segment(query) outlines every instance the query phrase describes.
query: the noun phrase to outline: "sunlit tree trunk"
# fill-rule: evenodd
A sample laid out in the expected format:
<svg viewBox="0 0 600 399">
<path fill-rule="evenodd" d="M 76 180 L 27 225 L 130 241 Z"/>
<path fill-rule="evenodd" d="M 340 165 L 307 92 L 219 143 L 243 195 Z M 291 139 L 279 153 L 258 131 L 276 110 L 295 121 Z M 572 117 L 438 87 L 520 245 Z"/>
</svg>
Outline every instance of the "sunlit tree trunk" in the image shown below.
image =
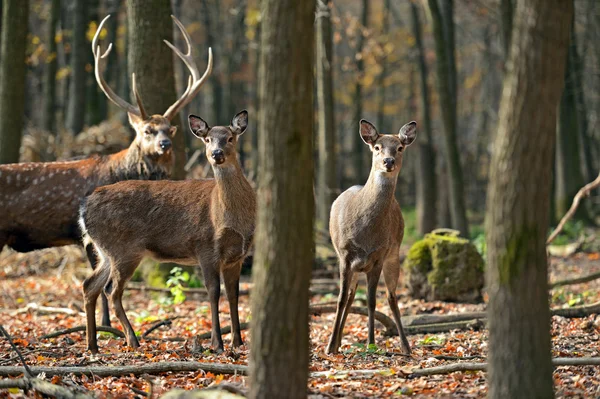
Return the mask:
<svg viewBox="0 0 600 399">
<path fill-rule="evenodd" d="M 317 55 L 316 56 L 318 120 L 318 207 L 318 216 L 323 228 L 328 229 L 330 207 L 337 194 L 334 112 L 333 89 L 333 80 L 332 76 L 333 64 L 332 32 L 331 23 L 331 8 L 325 0 L 318 0 L 316 27 Z"/>
<path fill-rule="evenodd" d="M 453 4 L 451 0 L 446 0 L 444 9 L 446 22 L 443 18 L 437 0 L 428 0 L 429 9 L 432 17 L 432 26 L 435 42 L 438 90 L 440 99 L 440 104 L 444 125 L 445 157 L 447 162 L 448 176 L 448 189 L 450 204 L 450 212 L 452 220 L 452 227 L 460 231 L 462 235 L 468 237 L 469 231 L 465 205 L 463 176 L 458 147 L 457 128 L 457 97 L 456 68 L 454 54 Z"/>
<path fill-rule="evenodd" d="M 416 199 L 417 227 L 419 234 L 423 235 L 434 229 L 436 224 L 436 201 L 437 197 L 435 169 L 436 165 L 435 154 L 432 142 L 432 128 L 430 108 L 429 89 L 427 81 L 428 77 L 428 67 L 426 63 L 418 8 L 416 4 L 411 3 L 411 10 L 413 34 L 415 38 L 415 44 L 417 51 L 420 83 L 421 115 L 423 128 L 419 132 L 420 136 L 417 142 L 418 146 L 418 160 L 416 170 Z"/>
<path fill-rule="evenodd" d="M 1 56 L 0 65 L 0 164 L 18 162 L 23 125 L 23 117 L 25 101 L 25 86 L 26 70 L 25 59 L 26 41 L 28 29 L 28 20 L 29 2 L 25 0 L 4 0 L 2 11 Z"/>
<path fill-rule="evenodd" d="M 489 338 L 488 373 L 489 398 L 554 398 L 551 357 L 550 322 L 548 295 L 546 247 L 545 242 L 548 230 L 551 190 L 552 162 L 555 140 L 556 114 L 563 83 L 573 5 L 571 1 L 557 0 L 520 0 L 515 11 L 513 36 L 500 110 L 498 132 L 495 138 L 488 192 L 486 220 L 487 254 L 487 276 Z"/>
<path fill-rule="evenodd" d="M 250 362 L 250 398 L 306 398 L 309 354 L 308 291 L 314 253 L 313 232 L 314 203 L 313 192 L 313 89 L 315 0 L 262 0 L 261 9 L 262 21 L 260 66 L 259 70 L 260 126 L 259 146 L 260 158 L 258 189 L 258 203 L 263 204 L 258 208 L 255 252 L 253 274 L 254 290 L 263 294 L 251 296 L 252 316 Z"/>
<path fill-rule="evenodd" d="M 74 135 L 79 134 L 82 130 L 84 126 L 86 110 L 86 85 L 87 73 L 85 69 L 86 62 L 91 51 L 87 44 L 86 35 L 88 18 L 87 17 L 87 0 L 72 0 L 71 7 L 68 13 L 72 22 L 71 52 L 70 57 L 71 76 L 69 84 L 68 106 L 66 126 L 68 131 Z"/>
</svg>

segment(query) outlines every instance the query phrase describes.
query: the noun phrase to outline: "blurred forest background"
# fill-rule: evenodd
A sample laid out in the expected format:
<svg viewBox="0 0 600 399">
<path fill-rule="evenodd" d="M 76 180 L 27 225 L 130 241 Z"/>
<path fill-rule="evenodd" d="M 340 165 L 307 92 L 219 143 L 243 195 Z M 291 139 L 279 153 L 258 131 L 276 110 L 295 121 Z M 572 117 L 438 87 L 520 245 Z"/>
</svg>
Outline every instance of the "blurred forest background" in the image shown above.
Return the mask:
<svg viewBox="0 0 600 399">
<path fill-rule="evenodd" d="M 407 235 L 415 237 L 438 227 L 454 227 L 470 237 L 481 235 L 493 135 L 496 131 L 506 55 L 509 47 L 514 0 L 411 1 L 407 0 L 319 0 L 316 13 L 317 51 L 315 108 L 317 132 L 314 142 L 317 173 L 318 228 L 325 229 L 331 202 L 343 189 L 355 184 L 364 184 L 370 169 L 370 153 L 358 135 L 358 122 L 362 117 L 373 122 L 381 132 L 394 133 L 409 120 L 418 121 L 418 138 L 405 160 L 397 194 L 408 222 Z M 3 2 L 1 65 L 5 78 L 1 99 L 3 117 L 0 123 L 0 163 L 65 159 L 99 153 L 111 153 L 128 146 L 131 133 L 124 112 L 112 106 L 95 82 L 91 40 L 102 17 L 113 14 L 100 38 L 104 43 L 113 42 L 117 51 L 112 51 L 104 77 L 122 98 L 131 98 L 126 1 L 119 0 L 31 0 Z M 172 0 L 172 13 L 182 21 L 194 42 L 193 54 L 201 68 L 205 64 L 207 47 L 213 48 L 215 63 L 211 79 L 184 112 L 200 115 L 212 124 L 225 124 L 239 109 L 249 109 L 251 125 L 249 139 L 241 141 L 241 162 L 251 181 L 257 178 L 257 66 L 261 20 L 257 0 Z M 565 213 L 578 189 L 596 176 L 600 166 L 600 3 L 594 0 L 576 0 L 564 91 L 560 103 L 554 177 L 553 215 L 557 220 Z M 177 148 L 177 154 L 187 159 L 177 165 L 191 177 L 201 177 L 211 173 L 197 141 L 193 141 L 186 126 L 180 126 L 178 135 L 185 137 L 185 149 Z M 22 69 L 9 43 L 26 34 L 26 63 Z M 578 212 L 578 219 L 592 223 L 598 211 L 598 200 L 586 202 Z M 181 94 L 188 80 L 184 64 L 174 57 L 176 90 Z M 24 113 L 14 107 L 24 95 Z M 180 33 L 174 31 L 176 45 L 182 49 Z M 24 91 L 19 89 L 20 74 L 24 73 Z M 149 8 L 165 1 L 147 0 Z"/>
</svg>

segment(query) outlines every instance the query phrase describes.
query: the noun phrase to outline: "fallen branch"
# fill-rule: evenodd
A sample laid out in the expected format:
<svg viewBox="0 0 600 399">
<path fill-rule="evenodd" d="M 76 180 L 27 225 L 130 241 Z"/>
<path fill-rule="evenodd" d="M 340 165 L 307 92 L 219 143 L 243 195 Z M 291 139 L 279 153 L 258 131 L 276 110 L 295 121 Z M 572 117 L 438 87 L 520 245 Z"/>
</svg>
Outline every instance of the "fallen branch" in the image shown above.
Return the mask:
<svg viewBox="0 0 600 399">
<path fill-rule="evenodd" d="M 46 339 L 55 338 L 59 336 L 64 335 L 70 334 L 76 332 L 86 332 L 86 326 L 77 326 L 75 327 L 58 331 L 41 336 L 37 339 Z M 111 333 L 116 336 L 120 338 L 126 338 L 123 332 L 115 328 L 106 326 L 97 326 L 97 331 Z"/>
<path fill-rule="evenodd" d="M 14 316 L 18 314 L 26 313 L 30 311 L 34 311 L 40 314 L 64 314 L 78 316 L 85 316 L 85 313 L 81 312 L 68 308 L 62 308 L 43 306 L 39 305 L 36 303 L 29 303 L 24 307 L 16 310 L 11 313 L 11 316 Z"/>
<path fill-rule="evenodd" d="M 0 389 L 4 389 L 17 388 L 25 391 L 30 390 L 34 390 L 46 395 L 58 398 L 69 399 L 93 399 L 93 396 L 82 393 L 77 393 L 73 392 L 67 388 L 42 380 L 35 378 L 22 378 L 18 379 L 10 379 L 0 380 Z"/>
<path fill-rule="evenodd" d="M 11 337 L 1 324 L 0 326 L 0 331 L 8 341 L 13 350 L 15 351 L 21 362 L 23 366 L 25 372 L 25 376 L 28 377 L 34 377 L 22 354 L 16 346 L 13 341 Z"/>
<path fill-rule="evenodd" d="M 135 375 L 150 374 L 157 374 L 167 372 L 193 372 L 200 371 L 211 372 L 215 374 L 230 374 L 247 375 L 247 366 L 231 364 L 182 361 L 180 362 L 161 362 L 137 365 L 119 366 L 112 366 L 78 367 L 74 366 L 58 367 L 31 367 L 31 371 L 35 374 L 44 373 L 48 376 L 73 374 L 79 376 L 84 375 L 102 377 Z M 15 376 L 23 373 L 23 368 L 15 366 L 4 366 L 0 368 L 0 376 Z"/>
<path fill-rule="evenodd" d="M 587 305 L 577 306 L 569 308 L 560 308 L 551 310 L 551 314 L 554 316 L 559 316 L 569 318 L 573 318 L 586 317 L 592 314 L 596 314 L 600 313 L 600 301 Z"/>
<path fill-rule="evenodd" d="M 484 362 L 461 362 L 426 368 L 416 368 L 407 373 L 402 370 L 399 372 L 393 369 L 357 370 L 342 370 L 314 372 L 309 375 L 312 378 L 350 376 L 372 377 L 378 375 L 386 376 L 395 375 L 401 373 L 407 375 L 407 377 L 416 377 L 447 374 L 455 372 L 478 371 L 487 371 L 488 364 Z M 558 358 L 552 359 L 553 366 L 593 366 L 600 365 L 600 357 L 583 357 L 581 358 Z"/>
<path fill-rule="evenodd" d="M 427 324 L 423 325 L 409 326 L 404 327 L 405 332 L 407 335 L 422 334 L 431 334 L 444 332 L 448 332 L 454 330 L 465 330 L 472 329 L 476 330 L 485 327 L 485 319 L 470 319 L 472 320 L 467 320 L 445 323 Z"/>
<path fill-rule="evenodd" d="M 171 326 L 173 320 L 180 318 L 182 316 L 177 316 L 169 318 L 168 318 L 164 320 L 156 322 L 144 332 L 141 336 L 142 339 L 145 339 L 150 333 L 163 326 Z"/>
<path fill-rule="evenodd" d="M 440 314 L 428 314 L 409 316 L 402 317 L 403 326 L 413 326 L 445 323 L 458 322 L 479 319 L 483 319 L 487 316 L 486 312 L 468 312 L 466 313 L 448 314 L 444 315 Z"/>
<path fill-rule="evenodd" d="M 593 273 L 588 275 L 570 279 L 560 280 L 550 283 L 549 284 L 549 288 L 551 289 L 563 286 L 570 285 L 580 284 L 592 281 L 600 278 L 600 272 L 596 272 L 598 273 Z"/>
<path fill-rule="evenodd" d="M 384 335 L 389 336 L 393 336 L 398 335 L 398 331 L 394 322 L 391 318 L 384 314 L 378 311 L 375 311 L 374 314 L 375 319 L 381 323 L 385 328 Z M 320 315 L 328 313 L 334 313 L 338 310 L 336 306 L 314 306 L 309 308 L 309 313 L 312 315 Z M 366 316 L 368 315 L 368 310 L 364 307 L 351 307 L 349 311 L 350 313 L 355 314 Z"/>
<path fill-rule="evenodd" d="M 547 245 L 553 241 L 563 229 L 566 223 L 573 215 L 576 211 L 579 205 L 582 198 L 589 196 L 590 192 L 594 189 L 600 187 L 600 172 L 598 176 L 593 182 L 586 185 L 578 191 L 574 198 L 571 206 L 567 213 L 563 217 L 556 228 L 549 237 L 546 242 Z"/>
</svg>

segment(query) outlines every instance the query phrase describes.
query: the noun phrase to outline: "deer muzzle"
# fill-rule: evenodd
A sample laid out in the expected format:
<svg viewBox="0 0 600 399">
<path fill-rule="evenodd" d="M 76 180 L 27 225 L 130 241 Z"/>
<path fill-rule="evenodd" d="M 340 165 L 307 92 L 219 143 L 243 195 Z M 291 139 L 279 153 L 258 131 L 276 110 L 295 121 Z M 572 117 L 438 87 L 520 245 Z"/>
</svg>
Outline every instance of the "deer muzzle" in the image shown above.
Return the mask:
<svg viewBox="0 0 600 399">
<path fill-rule="evenodd" d="M 383 163 L 386 168 L 387 172 L 390 172 L 394 170 L 395 166 L 395 159 L 393 158 L 384 158 L 383 161 Z"/>
<path fill-rule="evenodd" d="M 212 151 L 211 156 L 217 165 L 218 164 L 222 164 L 225 160 L 225 156 L 223 150 L 219 149 Z"/>
</svg>

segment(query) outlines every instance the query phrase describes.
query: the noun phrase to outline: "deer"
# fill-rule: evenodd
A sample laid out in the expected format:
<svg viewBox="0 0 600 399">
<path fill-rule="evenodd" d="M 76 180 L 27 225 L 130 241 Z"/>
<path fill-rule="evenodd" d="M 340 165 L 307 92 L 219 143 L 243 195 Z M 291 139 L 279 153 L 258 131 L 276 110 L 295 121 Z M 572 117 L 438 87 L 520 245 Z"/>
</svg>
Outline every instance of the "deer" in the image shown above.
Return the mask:
<svg viewBox="0 0 600 399">
<path fill-rule="evenodd" d="M 332 204 L 329 228 L 331 237 L 340 265 L 340 289 L 333 329 L 326 351 L 330 355 L 338 352 L 345 322 L 357 290 L 359 273 L 365 273 L 367 281 L 368 327 L 368 344 L 375 344 L 374 329 L 374 317 L 377 288 L 382 270 L 387 290 L 387 298 L 401 341 L 403 352 L 410 355 L 411 349 L 402 326 L 398 304 L 395 292 L 398 284 L 400 268 L 400 247 L 404 234 L 404 222 L 400 206 L 395 197 L 395 190 L 398 176 L 401 170 L 404 150 L 413 143 L 416 137 L 416 122 L 412 121 L 404 125 L 397 135 L 379 134 L 374 125 L 363 119 L 360 123 L 359 133 L 362 139 L 369 147 L 372 153 L 372 164 L 370 174 L 364 186 L 356 185 L 343 192 Z"/>
<path fill-rule="evenodd" d="M 81 232 L 78 225 L 78 212 L 81 201 L 96 188 L 124 180 L 158 180 L 170 177 L 174 162 L 172 143 L 177 127 L 171 125 L 171 121 L 185 105 L 189 103 L 198 92 L 212 71 L 212 52 L 209 48 L 207 69 L 201 77 L 191 55 L 191 39 L 182 24 L 173 16 L 171 16 L 181 31 L 187 45 L 187 53 L 183 53 L 166 40 L 164 41 L 186 65 L 191 72 L 186 90 L 163 114 L 149 115 L 145 110 L 136 85 L 135 74 L 132 74 L 132 89 L 136 102 L 135 106 L 116 95 L 103 78 L 102 69 L 102 60 L 106 59 L 112 50 L 112 42 L 102 55 L 98 41 L 98 37 L 110 15 L 104 18 L 92 40 L 92 49 L 95 61 L 95 77 L 99 86 L 110 101 L 126 112 L 131 126 L 135 131 L 135 138 L 128 148 L 117 153 L 104 156 L 95 156 L 85 159 L 59 162 L 10 164 L 0 165 L 0 251 L 7 246 L 19 252 L 28 252 L 40 249 L 75 244 L 81 245 Z M 102 324 L 109 326 L 110 320 L 106 297 L 102 296 Z M 91 266 L 95 269 L 98 260 L 90 245 L 85 250 Z"/>
<path fill-rule="evenodd" d="M 125 181 L 97 188 L 80 206 L 80 225 L 86 242 L 92 244 L 100 259 L 100 264 L 84 282 L 83 291 L 86 320 L 87 349 L 98 354 L 95 314 L 96 302 L 99 294 L 104 290 L 125 333 L 127 344 L 133 348 L 139 348 L 139 342 L 122 306 L 122 295 L 126 284 L 145 255 L 161 261 L 197 266 L 202 273 L 209 297 L 212 321 L 211 347 L 219 353 L 224 349 L 219 320 L 220 275 L 222 275 L 230 308 L 233 348 L 243 345 L 238 312 L 239 282 L 242 264 L 252 244 L 255 225 L 256 203 L 255 193 L 242 171 L 236 149 L 237 140 L 246 130 L 248 123 L 248 113 L 244 110 L 234 116 L 229 126 L 210 127 L 201 117 L 189 115 L 190 131 L 205 143 L 205 154 L 214 173 L 214 179 L 175 181 Z"/>
</svg>

